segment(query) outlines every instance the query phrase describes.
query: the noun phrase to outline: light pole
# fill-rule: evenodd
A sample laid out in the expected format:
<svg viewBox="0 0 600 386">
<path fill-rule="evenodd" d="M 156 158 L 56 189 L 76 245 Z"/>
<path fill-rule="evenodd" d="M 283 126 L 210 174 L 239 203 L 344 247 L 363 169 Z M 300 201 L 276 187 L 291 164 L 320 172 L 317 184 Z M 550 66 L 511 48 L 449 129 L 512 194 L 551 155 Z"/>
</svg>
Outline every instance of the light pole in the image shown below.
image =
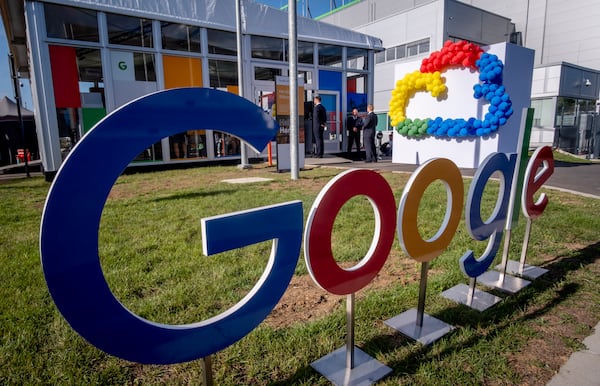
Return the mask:
<svg viewBox="0 0 600 386">
<path fill-rule="evenodd" d="M 21 101 L 19 79 L 17 72 L 15 68 L 14 57 L 12 53 L 9 53 L 9 59 L 11 72 L 11 76 L 13 80 L 13 84 L 15 93 L 15 97 L 17 108 L 18 120 L 21 134 L 21 138 L 23 146 L 24 156 L 25 169 L 27 177 L 31 177 L 30 174 L 28 162 L 28 152 L 26 140 L 23 120 L 21 112 Z"/>
</svg>

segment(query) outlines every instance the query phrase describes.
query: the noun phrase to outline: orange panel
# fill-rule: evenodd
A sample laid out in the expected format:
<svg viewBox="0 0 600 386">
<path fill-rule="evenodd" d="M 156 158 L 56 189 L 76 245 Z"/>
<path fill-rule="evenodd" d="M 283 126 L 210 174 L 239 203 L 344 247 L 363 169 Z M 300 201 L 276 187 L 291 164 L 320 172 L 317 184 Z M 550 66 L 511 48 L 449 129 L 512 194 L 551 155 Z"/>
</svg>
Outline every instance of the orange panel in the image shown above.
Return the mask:
<svg viewBox="0 0 600 386">
<path fill-rule="evenodd" d="M 202 73 L 201 60 L 198 58 L 194 58 L 163 55 L 163 65 L 164 73 L 165 89 L 181 87 L 188 87 L 193 86 L 198 87 L 202 87 Z"/>
</svg>

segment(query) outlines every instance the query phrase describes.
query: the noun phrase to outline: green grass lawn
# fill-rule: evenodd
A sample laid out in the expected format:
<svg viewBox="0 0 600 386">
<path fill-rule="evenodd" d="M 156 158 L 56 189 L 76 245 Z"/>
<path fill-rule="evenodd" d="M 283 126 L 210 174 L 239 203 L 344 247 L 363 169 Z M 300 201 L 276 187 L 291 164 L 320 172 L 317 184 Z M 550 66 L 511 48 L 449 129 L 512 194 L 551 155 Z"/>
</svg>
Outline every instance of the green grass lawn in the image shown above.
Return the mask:
<svg viewBox="0 0 600 386">
<path fill-rule="evenodd" d="M 458 258 L 469 248 L 479 256 L 488 244 L 471 240 L 462 221 L 449 249 L 430 264 L 426 312 L 455 326 L 457 330 L 426 348 L 388 328 L 383 321 L 417 305 L 419 265 L 406 257 L 397 240 L 379 277 L 356 295 L 356 345 L 394 370 L 391 375 L 378 384 L 456 385 L 485 384 L 494 385 L 545 384 L 600 319 L 600 201 L 545 189 L 551 201 L 544 215 L 533 224 L 527 263 L 543 266 L 551 271 L 515 296 L 501 295 L 505 300 L 482 314 L 442 298 L 439 293 L 457 284 L 467 283 L 458 266 Z M 200 218 L 299 199 L 303 202 L 305 218 L 321 187 L 342 170 L 321 168 L 301 172 L 301 179 L 291 182 L 289 175 L 264 166 L 242 171 L 233 166 L 200 168 L 128 175 L 118 178 L 104 209 L 99 234 L 99 252 L 106 279 L 118 299 L 133 312 L 152 321 L 173 324 L 197 322 L 219 314 L 240 300 L 254 285 L 265 268 L 270 242 L 208 257 L 202 256 Z M 39 225 L 49 185 L 41 177 L 0 182 L 0 384 L 106 384 L 202 384 L 201 365 L 198 361 L 170 366 L 141 365 L 114 358 L 96 349 L 74 332 L 56 309 L 45 284 L 40 262 Z M 329 295 L 312 284 L 305 297 L 278 311 L 279 324 L 265 322 L 239 342 L 212 356 L 214 380 L 217 385 L 325 385 L 329 382 L 310 367 L 310 363 L 345 345 L 345 297 Z M 343 207 L 334 225 L 332 250 L 341 266 L 352 266 L 368 251 L 372 239 L 374 214 L 368 201 L 356 196 Z M 436 182 L 427 189 L 419 210 L 419 224 L 423 237 L 432 237 L 442 222 L 446 200 L 443 184 Z M 409 174 L 383 173 L 398 201 Z M 484 192 L 483 219 L 493 212 L 498 185 L 491 181 Z M 510 258 L 519 259 L 525 221 L 522 216 L 512 238 Z M 223 183 L 223 179 L 251 176 L 266 177 L 273 181 L 241 185 Z M 333 304 L 325 313 L 306 316 L 319 306 L 308 298 L 310 293 Z M 301 255 L 294 280 L 306 282 L 308 273 Z M 471 181 L 465 179 L 465 196 Z"/>
</svg>

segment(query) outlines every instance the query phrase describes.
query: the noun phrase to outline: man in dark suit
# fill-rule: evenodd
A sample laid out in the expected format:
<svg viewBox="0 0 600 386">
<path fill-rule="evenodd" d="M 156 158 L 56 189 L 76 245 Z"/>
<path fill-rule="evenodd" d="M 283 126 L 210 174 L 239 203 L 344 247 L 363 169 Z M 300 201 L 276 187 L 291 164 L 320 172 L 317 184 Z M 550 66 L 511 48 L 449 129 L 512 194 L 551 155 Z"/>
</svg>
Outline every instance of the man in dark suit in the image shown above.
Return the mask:
<svg viewBox="0 0 600 386">
<path fill-rule="evenodd" d="M 321 97 L 317 95 L 314 97 L 313 120 L 313 137 L 316 144 L 316 152 L 315 156 L 322 159 L 324 150 L 324 131 L 326 126 L 327 120 L 327 113 L 325 107 L 321 103 Z"/>
<path fill-rule="evenodd" d="M 373 105 L 369 104 L 367 107 L 367 115 L 363 121 L 363 141 L 365 149 L 365 154 L 366 162 L 377 162 L 377 155 L 375 143 L 375 133 L 377 125 L 378 120 L 377 116 L 373 111 Z"/>
<path fill-rule="evenodd" d="M 358 109 L 354 108 L 352 111 L 352 115 L 347 118 L 346 124 L 348 133 L 347 144 L 347 152 L 349 155 L 355 142 L 356 148 L 358 154 L 360 151 L 360 134 L 362 127 L 362 119 L 358 115 Z"/>
</svg>

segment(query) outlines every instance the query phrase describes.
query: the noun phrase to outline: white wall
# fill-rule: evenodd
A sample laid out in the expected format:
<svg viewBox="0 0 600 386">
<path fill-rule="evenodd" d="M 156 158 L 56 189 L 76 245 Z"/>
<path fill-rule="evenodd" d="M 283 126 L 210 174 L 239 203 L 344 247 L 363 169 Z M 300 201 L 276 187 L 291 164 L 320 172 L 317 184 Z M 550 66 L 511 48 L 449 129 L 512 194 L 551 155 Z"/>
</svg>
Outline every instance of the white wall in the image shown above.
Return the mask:
<svg viewBox="0 0 600 386">
<path fill-rule="evenodd" d="M 532 98 L 541 97 L 550 97 L 558 95 L 560 86 L 561 66 L 556 64 L 555 66 L 551 66 L 535 68 L 533 73 L 532 92 Z"/>
<path fill-rule="evenodd" d="M 556 63 L 563 61 L 600 70 L 600 29 L 598 25 L 600 18 L 600 4 L 597 0 L 556 1 L 540 0 L 459 0 L 462 2 L 511 18 L 516 25 L 517 31 L 522 31 L 524 45 L 535 50 L 535 65 Z"/>
<path fill-rule="evenodd" d="M 491 45 L 486 51 L 497 55 L 504 63 L 503 82 L 511 99 L 514 112 L 506 124 L 500 127 L 497 133 L 488 137 L 446 138 L 427 137 L 417 139 L 403 136 L 395 132 L 392 162 L 419 165 L 431 158 L 442 157 L 450 159 L 458 166 L 464 168 L 477 168 L 486 156 L 494 152 L 512 153 L 518 150 L 518 140 L 523 108 L 529 107 L 533 66 L 533 51 L 522 47 L 504 43 Z M 448 70 L 442 74 L 448 87 L 448 99 L 441 101 L 424 92 L 418 92 L 409 102 L 406 111 L 408 118 L 434 118 L 438 116 L 444 118 L 465 118 L 474 117 L 482 120 L 490 104 L 473 98 L 472 86 L 478 82 L 478 73 L 465 70 Z M 397 65 L 396 78 L 401 80 L 406 73 L 419 67 L 420 62 L 415 62 L 412 69 L 407 65 Z"/>
</svg>

